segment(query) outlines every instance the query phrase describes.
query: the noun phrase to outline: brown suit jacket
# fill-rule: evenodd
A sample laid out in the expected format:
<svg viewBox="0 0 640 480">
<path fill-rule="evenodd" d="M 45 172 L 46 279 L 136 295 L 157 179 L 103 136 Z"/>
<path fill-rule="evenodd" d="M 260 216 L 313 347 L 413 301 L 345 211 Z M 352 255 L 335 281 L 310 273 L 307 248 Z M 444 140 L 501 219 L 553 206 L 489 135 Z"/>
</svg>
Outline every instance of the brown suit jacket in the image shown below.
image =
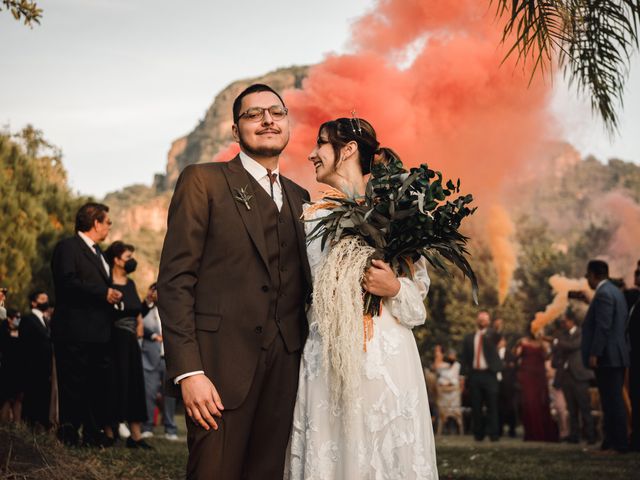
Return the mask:
<svg viewBox="0 0 640 480">
<path fill-rule="evenodd" d="M 251 386 L 261 348 L 262 338 L 259 333 L 268 321 L 270 284 L 273 272 L 269 271 L 263 224 L 253 197 L 249 203 L 255 205 L 250 210 L 241 202 L 234 198 L 242 187 L 253 194 L 248 174 L 237 155 L 231 162 L 192 165 L 185 168 L 178 180 L 169 210 L 167 231 L 162 252 L 158 282 L 158 306 L 163 329 L 167 375 L 169 379 L 190 371 L 203 370 L 216 386 L 226 409 L 236 408 L 242 403 Z M 308 192 L 293 182 L 280 176 L 284 196 L 296 219 L 301 216 L 303 202 L 309 200 Z M 307 284 L 305 290 L 310 291 L 311 279 L 306 253 L 304 228 L 301 220 L 296 226 L 301 262 Z M 302 340 L 293 348 L 302 349 Z"/>
</svg>

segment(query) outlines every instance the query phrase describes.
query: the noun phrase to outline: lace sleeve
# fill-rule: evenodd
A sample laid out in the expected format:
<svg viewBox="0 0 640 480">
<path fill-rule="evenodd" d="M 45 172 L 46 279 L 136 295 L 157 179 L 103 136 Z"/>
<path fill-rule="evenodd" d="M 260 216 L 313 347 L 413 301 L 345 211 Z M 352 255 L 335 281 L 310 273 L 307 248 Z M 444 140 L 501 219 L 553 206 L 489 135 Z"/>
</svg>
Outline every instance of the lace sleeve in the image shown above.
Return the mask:
<svg viewBox="0 0 640 480">
<path fill-rule="evenodd" d="M 426 309 L 424 302 L 428 292 L 430 284 L 430 280 L 426 266 L 426 260 L 421 257 L 415 264 L 415 273 L 413 279 L 405 278 L 399 278 L 401 286 L 398 294 L 394 297 L 387 299 L 386 303 L 394 317 L 403 325 L 410 328 L 423 324 L 426 318 Z"/>
</svg>

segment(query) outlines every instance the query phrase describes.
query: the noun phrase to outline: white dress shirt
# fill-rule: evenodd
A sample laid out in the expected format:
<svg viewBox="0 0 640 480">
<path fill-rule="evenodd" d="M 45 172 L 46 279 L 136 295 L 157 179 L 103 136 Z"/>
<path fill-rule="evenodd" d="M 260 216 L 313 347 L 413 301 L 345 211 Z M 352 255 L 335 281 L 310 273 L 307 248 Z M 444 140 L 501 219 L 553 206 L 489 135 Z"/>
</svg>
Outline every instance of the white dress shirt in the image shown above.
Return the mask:
<svg viewBox="0 0 640 480">
<path fill-rule="evenodd" d="M 607 279 L 603 279 L 605 280 L 601 280 L 596 287 L 595 292 L 597 292 L 600 287 L 609 280 Z"/>
<path fill-rule="evenodd" d="M 271 187 L 268 173 L 266 168 L 243 152 L 240 152 L 239 156 L 243 166 L 248 173 L 258 182 L 269 195 L 271 195 Z M 278 210 L 281 210 L 283 202 L 283 196 L 282 189 L 280 184 L 279 167 L 272 171 L 272 173 L 277 175 L 276 181 L 273 185 L 274 201 L 276 203 Z"/>
<path fill-rule="evenodd" d="M 478 359 L 478 352 L 476 351 L 478 347 L 479 335 L 486 335 L 487 331 L 486 329 L 484 330 L 478 330 L 474 337 L 474 344 L 473 369 L 486 370 L 488 367 L 483 350 L 483 344 L 480 345 L 479 360 Z"/>
<path fill-rule="evenodd" d="M 92 252 L 97 255 L 97 253 L 94 247 L 95 243 L 95 242 L 82 232 L 79 231 L 77 232 L 80 237 L 89 247 Z M 104 268 L 106 272 L 107 276 L 110 276 L 110 268 L 105 259 L 103 255 L 99 255 L 102 262 Z"/>
<path fill-rule="evenodd" d="M 242 164 L 244 168 L 261 186 L 267 194 L 271 195 L 271 185 L 267 170 L 266 168 L 243 152 L 241 151 L 239 155 Z M 281 210 L 283 203 L 283 194 L 280 182 L 279 167 L 272 171 L 272 173 L 277 175 L 276 180 L 273 185 L 273 199 L 279 211 Z M 193 371 L 182 374 L 176 377 L 174 381 L 176 385 L 183 379 L 195 375 L 204 374 L 204 371 Z"/>
<path fill-rule="evenodd" d="M 40 321 L 45 328 L 47 327 L 44 318 L 44 313 L 39 310 L 40 309 L 35 308 L 30 311 L 40 320 Z"/>
</svg>

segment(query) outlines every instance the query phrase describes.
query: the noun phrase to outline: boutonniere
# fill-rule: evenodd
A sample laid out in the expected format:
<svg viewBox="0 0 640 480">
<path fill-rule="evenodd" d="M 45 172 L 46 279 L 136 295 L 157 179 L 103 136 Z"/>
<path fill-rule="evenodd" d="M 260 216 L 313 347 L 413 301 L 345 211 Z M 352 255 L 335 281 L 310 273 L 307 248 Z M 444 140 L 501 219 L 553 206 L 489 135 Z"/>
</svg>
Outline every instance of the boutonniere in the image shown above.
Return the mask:
<svg viewBox="0 0 640 480">
<path fill-rule="evenodd" d="M 235 193 L 236 193 L 234 197 L 236 201 L 243 203 L 247 210 L 251 210 L 251 207 L 249 203 L 254 196 L 248 192 L 248 184 L 244 187 L 235 189 Z"/>
</svg>

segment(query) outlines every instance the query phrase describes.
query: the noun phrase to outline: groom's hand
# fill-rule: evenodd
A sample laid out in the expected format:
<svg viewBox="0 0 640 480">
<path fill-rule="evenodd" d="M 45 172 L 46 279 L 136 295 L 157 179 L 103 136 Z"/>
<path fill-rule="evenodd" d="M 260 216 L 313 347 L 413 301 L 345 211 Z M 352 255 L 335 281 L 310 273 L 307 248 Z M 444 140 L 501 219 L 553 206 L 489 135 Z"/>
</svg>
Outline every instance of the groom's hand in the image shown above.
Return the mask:
<svg viewBox="0 0 640 480">
<path fill-rule="evenodd" d="M 222 415 L 221 411 L 225 409 L 219 395 L 213 383 L 203 374 L 199 374 L 182 379 L 180 383 L 184 405 L 187 415 L 197 424 L 201 426 L 206 430 L 212 428 L 217 431 L 218 427 L 214 417 L 220 418 Z"/>
<path fill-rule="evenodd" d="M 393 297 L 397 295 L 400 289 L 400 283 L 390 266 L 390 265 L 381 260 L 376 260 L 372 260 L 372 265 L 367 271 L 364 276 L 363 285 L 366 291 L 374 295 L 381 297 Z"/>
</svg>

